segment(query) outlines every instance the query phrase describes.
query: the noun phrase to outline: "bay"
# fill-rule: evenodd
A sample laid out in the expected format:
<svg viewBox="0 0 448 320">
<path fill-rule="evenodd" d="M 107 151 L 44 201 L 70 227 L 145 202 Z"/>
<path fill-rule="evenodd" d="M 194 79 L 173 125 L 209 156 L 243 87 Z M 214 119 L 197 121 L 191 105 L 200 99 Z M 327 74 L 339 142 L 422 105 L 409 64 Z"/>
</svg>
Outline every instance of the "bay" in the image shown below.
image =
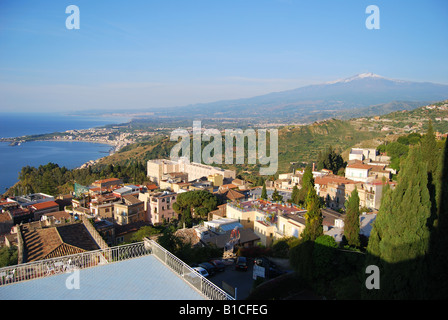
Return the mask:
<svg viewBox="0 0 448 320">
<path fill-rule="evenodd" d="M 18 146 L 9 146 L 9 143 L 4 142 L 0 143 L 0 194 L 17 182 L 19 173 L 22 167 L 29 165 L 35 167 L 46 164 L 50 162 L 58 164 L 60 167 L 64 166 L 69 169 L 74 169 L 91 160 L 95 160 L 108 155 L 111 146 L 103 144 L 95 143 L 73 141 L 34 141 L 23 143 Z M 57 132 L 62 132 L 67 130 L 84 129 L 112 124 L 121 123 L 128 121 L 128 119 L 119 118 L 110 118 L 79 116 L 71 116 L 58 114 L 20 113 L 0 113 L 0 137 L 19 137 L 25 135 L 39 134 Z"/>
</svg>

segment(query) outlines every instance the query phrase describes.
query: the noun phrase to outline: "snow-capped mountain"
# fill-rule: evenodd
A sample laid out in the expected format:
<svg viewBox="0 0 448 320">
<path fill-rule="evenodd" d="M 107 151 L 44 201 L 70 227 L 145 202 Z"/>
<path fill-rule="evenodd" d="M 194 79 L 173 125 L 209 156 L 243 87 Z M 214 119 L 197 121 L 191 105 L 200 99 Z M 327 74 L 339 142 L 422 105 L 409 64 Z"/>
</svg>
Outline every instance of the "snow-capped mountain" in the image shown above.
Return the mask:
<svg viewBox="0 0 448 320">
<path fill-rule="evenodd" d="M 328 82 L 325 84 L 344 83 L 345 83 L 357 80 L 369 78 L 384 79 L 386 79 L 385 78 L 379 75 L 372 73 L 362 73 L 351 77 Z"/>
<path fill-rule="evenodd" d="M 276 92 L 250 98 L 191 105 L 183 107 L 184 114 L 207 116 L 217 115 L 227 117 L 258 117 L 262 116 L 280 118 L 300 118 L 319 113 L 337 115 L 339 111 L 359 109 L 385 104 L 393 102 L 400 102 L 393 104 L 399 110 L 410 107 L 417 107 L 423 103 L 426 103 L 448 99 L 448 85 L 425 82 L 415 82 L 391 79 L 372 73 L 362 73 L 351 77 L 321 84 L 306 86 L 291 90 Z"/>
</svg>

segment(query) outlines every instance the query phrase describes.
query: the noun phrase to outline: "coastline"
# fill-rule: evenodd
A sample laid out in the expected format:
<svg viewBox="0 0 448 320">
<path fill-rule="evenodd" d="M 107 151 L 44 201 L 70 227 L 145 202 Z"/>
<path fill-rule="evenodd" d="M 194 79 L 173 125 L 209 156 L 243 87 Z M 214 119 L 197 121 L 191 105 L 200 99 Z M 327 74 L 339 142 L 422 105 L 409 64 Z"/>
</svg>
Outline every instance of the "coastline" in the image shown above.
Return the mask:
<svg viewBox="0 0 448 320">
<path fill-rule="evenodd" d="M 96 165 L 100 161 L 110 155 L 113 154 L 119 150 L 120 146 L 119 142 L 113 142 L 85 140 L 57 139 L 38 139 L 26 141 L 27 142 L 46 143 L 63 142 L 61 143 L 74 142 L 80 143 L 77 146 L 69 147 L 68 148 L 76 150 L 91 149 L 92 147 L 88 146 L 82 146 L 82 143 L 87 143 L 99 146 L 95 148 L 104 150 L 99 153 L 90 157 L 84 157 L 81 163 L 71 167 L 71 170 L 81 169 Z M 11 178 L 12 175 L 17 176 L 21 169 L 26 164 L 16 168 L 6 160 L 2 162 L 5 168 L 7 167 L 13 170 L 12 174 L 9 169 L 3 173 L 2 170 L 2 178 L 0 194 L 6 194 L 19 183 L 16 179 Z M 11 155 L 23 153 L 20 149 L 28 144 L 24 144 L 13 146 L 8 146 L 8 142 L 3 139 L 0 143 L 6 148 L 11 151 Z M 76 153 L 73 153 L 71 157 L 76 157 Z M 44 166 L 48 161 L 40 163 Z M 41 164 L 30 165 L 36 167 Z M 56 160 L 55 163 L 61 164 L 60 162 Z M 17 148 L 17 152 L 13 150 Z M 61 165 L 66 166 L 66 163 Z M 62 147 L 66 149 L 66 146 Z M 20 159 L 18 163 L 21 163 Z"/>
</svg>

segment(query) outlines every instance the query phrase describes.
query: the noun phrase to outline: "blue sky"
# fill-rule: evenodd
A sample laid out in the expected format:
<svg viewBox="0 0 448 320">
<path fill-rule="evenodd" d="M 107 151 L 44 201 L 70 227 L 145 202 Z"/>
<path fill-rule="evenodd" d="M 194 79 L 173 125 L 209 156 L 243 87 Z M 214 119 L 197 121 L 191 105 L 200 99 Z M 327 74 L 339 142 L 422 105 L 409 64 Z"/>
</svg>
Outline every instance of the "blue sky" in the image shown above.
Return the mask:
<svg viewBox="0 0 448 320">
<path fill-rule="evenodd" d="M 62 1 L 0 0 L 0 111 L 25 111 L 145 109 L 185 105 L 194 103 L 247 97 L 345 78 L 362 72 L 371 72 L 390 78 L 415 81 L 426 81 L 448 84 L 448 1 L 444 0 L 231 0 L 196 0 Z M 73 4 L 80 8 L 80 30 L 69 30 L 65 27 L 66 7 Z M 365 27 L 366 7 L 372 4 L 380 8 L 380 30 L 369 30 Z"/>
</svg>

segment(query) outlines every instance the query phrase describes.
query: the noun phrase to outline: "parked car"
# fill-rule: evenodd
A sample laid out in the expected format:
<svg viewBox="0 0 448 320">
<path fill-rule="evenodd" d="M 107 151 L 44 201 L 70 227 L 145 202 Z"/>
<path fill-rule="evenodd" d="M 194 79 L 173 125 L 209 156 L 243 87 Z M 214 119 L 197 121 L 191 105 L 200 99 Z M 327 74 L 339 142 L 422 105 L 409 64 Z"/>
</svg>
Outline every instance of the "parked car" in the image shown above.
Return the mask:
<svg viewBox="0 0 448 320">
<path fill-rule="evenodd" d="M 212 264 L 207 262 L 203 262 L 203 263 L 198 264 L 198 266 L 203 268 L 210 274 L 208 275 L 212 275 L 215 274 L 216 270 L 216 269 Z"/>
<path fill-rule="evenodd" d="M 221 272 L 225 270 L 225 267 L 224 263 L 220 260 L 211 260 L 210 263 L 215 267 L 217 271 Z"/>
<path fill-rule="evenodd" d="M 194 267 L 193 270 L 194 270 L 200 274 L 205 277 L 208 277 L 209 275 L 209 274 L 206 269 L 205 269 L 201 267 Z"/>
<path fill-rule="evenodd" d="M 247 265 L 247 261 L 246 257 L 238 257 L 236 261 L 235 269 L 240 270 L 247 271 L 248 266 Z"/>
</svg>

